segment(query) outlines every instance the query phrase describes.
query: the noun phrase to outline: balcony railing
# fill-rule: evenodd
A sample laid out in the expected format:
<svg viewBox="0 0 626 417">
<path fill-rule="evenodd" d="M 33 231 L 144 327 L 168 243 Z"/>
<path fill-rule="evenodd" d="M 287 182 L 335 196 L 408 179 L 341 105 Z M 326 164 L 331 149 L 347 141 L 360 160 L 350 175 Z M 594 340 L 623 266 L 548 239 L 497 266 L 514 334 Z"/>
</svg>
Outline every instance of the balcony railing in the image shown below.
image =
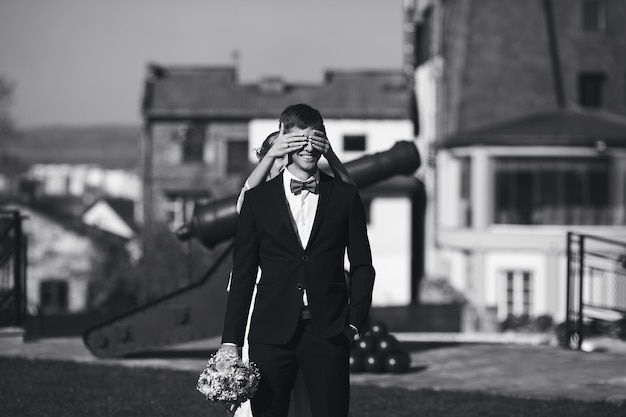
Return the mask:
<svg viewBox="0 0 626 417">
<path fill-rule="evenodd" d="M 580 350 L 584 338 L 591 332 L 611 334 L 626 340 L 626 242 L 600 237 L 569 232 L 567 236 L 567 274 L 566 337 L 569 342 Z"/>
</svg>

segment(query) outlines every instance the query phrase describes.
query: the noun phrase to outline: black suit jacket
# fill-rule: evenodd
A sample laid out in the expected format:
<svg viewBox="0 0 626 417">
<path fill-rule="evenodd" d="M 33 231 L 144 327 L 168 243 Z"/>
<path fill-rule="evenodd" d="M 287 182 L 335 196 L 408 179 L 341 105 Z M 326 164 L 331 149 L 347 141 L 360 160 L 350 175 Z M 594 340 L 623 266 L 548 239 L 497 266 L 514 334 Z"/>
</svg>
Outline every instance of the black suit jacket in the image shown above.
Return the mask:
<svg viewBox="0 0 626 417">
<path fill-rule="evenodd" d="M 370 307 L 375 274 L 366 227 L 365 211 L 356 187 L 333 178 L 320 171 L 319 201 L 309 242 L 306 248 L 302 248 L 292 224 L 284 190 L 282 174 L 271 180 L 247 191 L 239 217 L 233 257 L 233 270 L 225 317 L 222 341 L 242 345 L 247 321 L 249 308 L 257 275 L 257 267 L 262 268 L 248 337 L 251 342 L 279 344 L 287 342 L 294 334 L 300 315 L 302 304 L 302 289 L 306 287 L 312 325 L 324 338 L 339 334 L 349 323 L 362 330 Z M 346 248 L 350 264 L 350 279 L 346 282 L 343 263 Z"/>
</svg>

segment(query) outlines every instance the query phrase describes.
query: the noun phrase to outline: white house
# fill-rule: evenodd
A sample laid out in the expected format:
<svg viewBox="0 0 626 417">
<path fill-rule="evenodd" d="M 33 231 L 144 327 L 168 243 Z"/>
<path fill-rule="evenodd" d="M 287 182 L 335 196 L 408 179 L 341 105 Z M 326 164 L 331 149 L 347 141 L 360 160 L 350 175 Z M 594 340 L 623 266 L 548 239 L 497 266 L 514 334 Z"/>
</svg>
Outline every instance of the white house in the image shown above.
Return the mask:
<svg viewBox="0 0 626 417">
<path fill-rule="evenodd" d="M 437 192 L 435 204 L 438 209 L 436 243 L 449 277 L 455 286 L 473 295 L 475 302 L 492 310 L 499 322 L 510 316 L 531 316 L 548 315 L 561 322 L 565 318 L 566 282 L 566 236 L 569 231 L 622 239 L 626 237 L 626 119 L 586 111 L 555 111 L 527 117 L 491 128 L 448 138 L 439 144 L 437 160 Z M 543 126 L 540 133 L 535 130 L 537 125 Z"/>
</svg>

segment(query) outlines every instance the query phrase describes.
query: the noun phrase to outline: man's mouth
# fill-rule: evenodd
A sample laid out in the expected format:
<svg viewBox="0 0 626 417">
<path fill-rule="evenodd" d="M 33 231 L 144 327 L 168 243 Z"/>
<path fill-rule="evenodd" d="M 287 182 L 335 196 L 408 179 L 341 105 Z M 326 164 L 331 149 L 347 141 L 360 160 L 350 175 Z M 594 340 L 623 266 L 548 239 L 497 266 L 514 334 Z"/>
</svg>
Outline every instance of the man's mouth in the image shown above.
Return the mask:
<svg viewBox="0 0 626 417">
<path fill-rule="evenodd" d="M 316 158 L 313 154 L 305 153 L 298 153 L 299 157 L 306 161 L 314 161 Z"/>
</svg>

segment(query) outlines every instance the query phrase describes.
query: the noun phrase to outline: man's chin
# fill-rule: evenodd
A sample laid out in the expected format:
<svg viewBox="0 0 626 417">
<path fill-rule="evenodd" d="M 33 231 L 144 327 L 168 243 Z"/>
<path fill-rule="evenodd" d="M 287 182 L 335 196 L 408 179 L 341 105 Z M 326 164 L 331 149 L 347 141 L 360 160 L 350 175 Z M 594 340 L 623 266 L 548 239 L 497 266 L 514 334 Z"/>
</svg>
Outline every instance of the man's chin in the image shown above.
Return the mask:
<svg viewBox="0 0 626 417">
<path fill-rule="evenodd" d="M 318 169 L 317 162 L 316 160 L 315 162 L 311 163 L 305 165 L 305 170 L 306 168 L 309 172 L 313 172 Z"/>
<path fill-rule="evenodd" d="M 298 165 L 302 167 L 302 169 L 309 170 L 316 168 L 317 168 L 317 165 L 320 158 L 319 157 L 315 158 L 304 158 L 300 157 L 297 161 Z"/>
</svg>

